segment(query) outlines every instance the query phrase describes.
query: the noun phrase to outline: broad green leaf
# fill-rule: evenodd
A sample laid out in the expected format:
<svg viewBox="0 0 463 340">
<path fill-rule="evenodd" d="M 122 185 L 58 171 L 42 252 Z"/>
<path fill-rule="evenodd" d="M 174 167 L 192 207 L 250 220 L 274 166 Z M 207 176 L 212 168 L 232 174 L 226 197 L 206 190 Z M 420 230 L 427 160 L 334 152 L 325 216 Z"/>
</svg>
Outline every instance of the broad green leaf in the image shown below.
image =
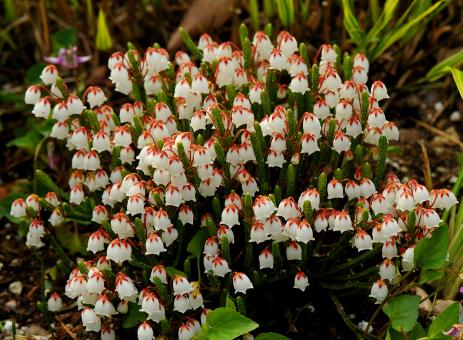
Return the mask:
<svg viewBox="0 0 463 340">
<path fill-rule="evenodd" d="M 433 321 L 428 330 L 428 339 L 450 339 L 451 337 L 443 335 L 443 332 L 448 331 L 453 324 L 459 323 L 460 304 L 457 301 L 449 306 Z"/>
<path fill-rule="evenodd" d="M 76 29 L 71 28 L 67 29 L 63 29 L 59 30 L 52 35 L 53 51 L 55 54 L 61 48 L 67 48 L 78 45 L 77 44 L 77 33 Z"/>
<path fill-rule="evenodd" d="M 428 16 L 436 13 L 445 2 L 441 0 L 437 2 L 432 6 L 422 13 L 397 29 L 386 35 L 371 54 L 371 59 L 373 60 L 380 56 L 386 50 L 392 45 L 401 39 L 408 31 L 412 29 L 416 26 L 422 24 L 424 19 Z M 344 0 L 342 1 L 348 1 Z"/>
<path fill-rule="evenodd" d="M 407 332 L 412 330 L 417 322 L 420 297 L 415 295 L 408 295 L 404 294 L 396 297 L 383 306 L 384 313 L 388 316 L 391 321 L 392 328 L 400 332 Z"/>
<path fill-rule="evenodd" d="M 416 340 L 421 339 L 426 337 L 426 332 L 419 322 L 415 324 L 415 327 L 410 331 L 409 335 L 409 339 L 412 340 Z"/>
<path fill-rule="evenodd" d="M 25 149 L 31 153 L 33 153 L 37 145 L 40 141 L 42 137 L 40 135 L 37 131 L 31 130 L 33 131 L 28 131 L 25 135 L 18 137 L 9 141 L 6 146 L 9 147 L 15 146 L 16 147 Z"/>
<path fill-rule="evenodd" d="M 423 269 L 420 273 L 420 276 L 418 284 L 423 284 L 428 283 L 428 284 L 432 282 L 442 278 L 445 274 L 445 272 L 444 271 L 430 270 Z"/>
<path fill-rule="evenodd" d="M 76 231 L 70 231 L 67 227 L 63 226 L 64 227 L 56 227 L 56 237 L 60 244 L 65 248 L 70 251 L 71 254 L 79 253 L 84 255 L 86 252 L 87 238 L 82 236 Z"/>
<path fill-rule="evenodd" d="M 451 72 L 456 85 L 459 91 L 461 97 L 463 98 L 463 71 L 452 67 L 448 67 L 447 70 Z"/>
<path fill-rule="evenodd" d="M 421 267 L 425 269 L 438 269 L 443 267 L 446 262 L 447 258 L 448 238 L 448 227 L 444 225 L 445 226 L 441 226 L 434 231 L 431 238 L 424 238 L 419 241 L 416 246 L 414 252 L 414 261 L 415 267 Z"/>
<path fill-rule="evenodd" d="M 348 33 L 350 37 L 357 46 L 363 46 L 365 37 L 365 33 L 363 31 L 360 27 L 359 23 L 352 9 L 350 0 L 342 0 L 343 13 L 344 17 L 344 26 Z"/>
<path fill-rule="evenodd" d="M 268 333 L 261 333 L 254 339 L 257 340 L 288 340 L 291 339 L 283 335 L 276 333 L 270 332 Z"/>
<path fill-rule="evenodd" d="M 236 306 L 234 300 L 233 302 L 233 298 L 229 295 L 231 294 L 227 294 L 226 300 L 226 304 L 225 307 L 230 308 L 234 310 L 236 310 Z"/>
<path fill-rule="evenodd" d="M 427 81 L 431 82 L 435 81 L 440 78 L 448 72 L 448 67 L 457 67 L 463 64 L 463 48 L 460 51 L 445 59 L 437 64 L 429 70 L 425 77 Z"/>
<path fill-rule="evenodd" d="M 208 313 L 205 323 L 197 335 L 195 339 L 208 340 L 232 340 L 257 328 L 259 325 L 250 319 L 249 319 L 233 309 L 225 307 L 220 307 Z"/>
<path fill-rule="evenodd" d="M 123 328 L 132 328 L 136 326 L 147 318 L 148 314 L 140 311 L 140 305 L 139 307 L 136 303 L 130 302 L 129 301 L 128 311 L 127 313 L 124 317 L 123 322 L 122 324 Z"/>
<path fill-rule="evenodd" d="M 193 255 L 197 258 L 200 258 L 204 245 L 205 242 L 208 237 L 209 234 L 207 229 L 200 229 L 190 241 L 187 247 L 187 251 Z"/>
<path fill-rule="evenodd" d="M 112 41 L 107 24 L 106 17 L 104 12 L 101 7 L 98 14 L 97 28 L 96 41 L 96 45 L 97 49 L 104 51 L 109 50 L 112 46 Z"/>
<path fill-rule="evenodd" d="M 46 65 L 45 63 L 37 63 L 29 68 L 26 73 L 26 78 L 25 80 L 27 84 L 30 84 L 41 83 L 41 81 L 40 76 L 43 69 Z"/>
</svg>

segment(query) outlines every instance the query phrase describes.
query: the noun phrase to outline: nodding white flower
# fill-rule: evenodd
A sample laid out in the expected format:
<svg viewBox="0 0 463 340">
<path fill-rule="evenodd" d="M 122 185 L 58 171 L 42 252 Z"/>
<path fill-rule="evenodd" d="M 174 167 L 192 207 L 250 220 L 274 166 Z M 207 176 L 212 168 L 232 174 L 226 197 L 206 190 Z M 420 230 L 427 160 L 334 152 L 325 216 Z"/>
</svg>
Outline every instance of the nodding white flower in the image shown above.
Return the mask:
<svg viewBox="0 0 463 340">
<path fill-rule="evenodd" d="M 146 245 L 146 250 L 145 254 L 151 254 L 158 255 L 162 252 L 166 251 L 162 239 L 158 234 L 154 233 L 150 233 L 147 238 L 146 240 L 145 247 Z"/>
<path fill-rule="evenodd" d="M 369 67 L 369 62 L 365 54 L 363 53 L 357 53 L 354 58 L 353 65 L 354 66 L 359 66 L 363 67 L 368 73 Z"/>
<path fill-rule="evenodd" d="M 64 140 L 68 135 L 69 134 L 69 130 L 68 126 L 66 122 L 56 122 L 53 126 L 51 131 L 50 133 L 50 137 L 60 140 Z"/>
<path fill-rule="evenodd" d="M 233 286 L 235 290 L 236 293 L 241 293 L 245 294 L 248 289 L 254 288 L 252 283 L 247 275 L 241 272 L 237 272 L 233 273 Z"/>
<path fill-rule="evenodd" d="M 94 150 L 100 153 L 104 151 L 110 151 L 111 153 L 112 149 L 111 144 L 109 136 L 104 130 L 101 130 L 94 134 L 93 139 L 93 143 L 92 150 Z"/>
<path fill-rule="evenodd" d="M 288 69 L 288 65 L 287 58 L 280 49 L 273 49 L 270 55 L 269 60 L 270 68 L 275 69 L 281 71 L 287 69 Z"/>
<path fill-rule="evenodd" d="M 289 197 L 287 198 L 282 200 L 279 205 L 278 208 L 276 215 L 279 216 L 283 217 L 285 219 L 290 219 L 296 217 L 300 217 L 301 213 L 293 197 Z"/>
<path fill-rule="evenodd" d="M 86 308 L 82 309 L 81 314 L 82 323 L 88 333 L 90 331 L 96 332 L 99 332 L 101 328 L 101 320 L 97 315 L 95 311 L 89 307 L 84 307 Z"/>
<path fill-rule="evenodd" d="M 410 271 L 414 269 L 414 251 L 415 247 L 414 246 L 410 246 L 412 247 L 407 248 L 403 254 L 402 255 L 402 262 L 401 260 L 402 267 L 402 271 Z"/>
<path fill-rule="evenodd" d="M 378 280 L 378 281 L 374 283 L 371 289 L 370 295 L 369 296 L 376 299 L 375 305 L 376 304 L 380 304 L 384 301 L 388 294 L 388 288 L 385 282 L 381 279 Z"/>
<path fill-rule="evenodd" d="M 396 208 L 401 211 L 407 211 L 411 210 L 415 208 L 415 204 L 412 193 L 410 190 L 404 190 L 400 195 L 398 199 L 397 200 Z"/>
<path fill-rule="evenodd" d="M 146 49 L 145 54 L 145 59 L 148 69 L 151 73 L 156 74 L 168 69 L 169 65 L 168 57 L 168 53 L 165 49 L 159 48 L 153 48 L 151 47 Z"/>
<path fill-rule="evenodd" d="M 150 279 L 153 283 L 154 281 L 154 279 L 157 278 L 164 284 L 167 284 L 167 272 L 164 266 L 162 265 L 155 265 L 152 269 L 150 277 Z"/>
<path fill-rule="evenodd" d="M 27 207 L 32 209 L 33 211 L 38 212 L 40 208 L 39 199 L 39 198 L 36 194 L 32 194 L 28 196 L 25 201 Z"/>
<path fill-rule="evenodd" d="M 304 220 L 299 223 L 299 224 L 296 231 L 296 240 L 305 244 L 306 244 L 310 241 L 314 240 L 313 233 L 312 229 L 309 223 L 305 220 Z"/>
<path fill-rule="evenodd" d="M 368 79 L 368 74 L 366 70 L 361 66 L 354 66 L 352 70 L 352 78 L 354 82 L 358 85 L 363 85 L 367 83 Z"/>
<path fill-rule="evenodd" d="M 60 295 L 56 292 L 53 292 L 50 296 L 47 302 L 47 306 L 49 311 L 53 312 L 57 312 L 61 310 L 63 306 L 62 299 Z"/>
<path fill-rule="evenodd" d="M 225 226 L 220 226 L 218 229 L 217 236 L 219 239 L 226 238 L 227 238 L 229 243 L 232 244 L 234 244 L 234 235 L 233 231 L 229 228 Z"/>
<path fill-rule="evenodd" d="M 87 278 L 88 276 L 88 280 L 85 287 L 89 293 L 93 293 L 100 294 L 104 291 L 105 287 L 105 285 L 104 287 L 105 282 L 103 274 L 99 269 L 95 268 L 91 268 L 88 273 Z"/>
<path fill-rule="evenodd" d="M 38 237 L 29 232 L 28 232 L 26 236 L 26 244 L 28 247 L 32 247 L 39 248 L 43 247 L 45 244 L 42 242 L 41 237 Z"/>
<path fill-rule="evenodd" d="M 307 78 L 303 72 L 299 72 L 293 77 L 289 86 L 290 90 L 294 93 L 298 93 L 303 94 L 307 92 L 309 88 Z"/>
<path fill-rule="evenodd" d="M 351 143 L 349 139 L 346 134 L 345 134 L 341 131 L 336 131 L 335 136 L 333 142 L 333 149 L 337 152 L 339 153 L 348 151 L 350 149 Z"/>
<path fill-rule="evenodd" d="M 151 75 L 147 74 L 144 81 L 144 85 L 145 91 L 147 95 L 154 95 L 159 94 L 162 90 L 163 82 L 161 76 L 157 75 Z"/>
<path fill-rule="evenodd" d="M 372 180 L 368 178 L 363 178 L 360 180 L 360 184 L 361 196 L 365 198 L 369 198 L 371 196 L 376 193 L 376 189 L 374 184 Z"/>
<path fill-rule="evenodd" d="M 127 214 L 132 215 L 143 214 L 144 212 L 144 201 L 145 197 L 141 194 L 137 193 L 138 194 L 131 195 L 128 200 L 127 207 Z"/>
<path fill-rule="evenodd" d="M 25 199 L 19 198 L 15 200 L 14 200 L 11 206 L 10 215 L 14 217 L 23 217 L 27 216 L 27 214 L 26 207 L 27 207 Z"/>
<path fill-rule="evenodd" d="M 296 235 L 298 226 L 300 222 L 300 219 L 298 218 L 292 218 L 288 220 L 287 220 L 286 224 L 285 224 L 282 232 L 283 236 L 285 236 L 293 240 L 296 240 Z M 279 241 L 283 241 L 281 238 Z"/>
<path fill-rule="evenodd" d="M 353 111 L 352 105 L 351 104 L 349 100 L 345 99 L 341 99 L 337 105 L 336 106 L 335 110 L 336 114 L 335 113 L 335 118 L 339 121 L 347 120 L 351 118 Z"/>
<path fill-rule="evenodd" d="M 212 270 L 214 274 L 214 275 L 218 276 L 223 277 L 228 273 L 231 271 L 227 262 L 227 261 L 222 258 L 218 256 L 216 258 L 212 260 Z"/>
<path fill-rule="evenodd" d="M 276 208 L 273 202 L 266 196 L 258 196 L 255 200 L 253 206 L 253 211 L 256 219 L 260 221 L 264 221 L 268 218 L 275 212 Z"/>
<path fill-rule="evenodd" d="M 328 221 L 329 213 L 327 210 L 321 210 L 320 213 L 318 213 L 315 219 L 314 224 L 315 230 L 318 232 L 320 232 L 327 229 L 329 225 Z"/>
<path fill-rule="evenodd" d="M 193 114 L 192 119 L 191 117 L 190 125 L 195 132 L 206 128 L 206 115 L 204 111 L 203 110 L 199 110 L 194 113 Z"/>
<path fill-rule="evenodd" d="M 98 315 L 105 316 L 110 318 L 113 315 L 117 313 L 113 305 L 107 295 L 103 294 L 98 299 L 95 304 L 94 310 Z"/>
<path fill-rule="evenodd" d="M 383 82 L 379 81 L 374 81 L 371 87 L 371 96 L 377 101 L 378 101 L 389 98 L 389 96 L 387 92 L 387 89 Z"/>
<path fill-rule="evenodd" d="M 94 171 L 100 168 L 101 167 L 100 162 L 100 160 L 97 151 L 93 150 L 88 152 L 87 151 L 84 161 L 84 170 L 90 171 Z"/>
<path fill-rule="evenodd" d="M 357 199 L 361 197 L 361 189 L 359 184 L 353 180 L 347 180 L 346 184 L 344 189 L 347 196 L 349 200 Z"/>
<path fill-rule="evenodd" d="M 97 269 L 104 270 L 110 270 L 111 268 L 111 264 L 109 260 L 104 256 L 100 256 L 98 260 L 96 266 Z"/>
<path fill-rule="evenodd" d="M 83 190 L 81 184 L 77 184 L 71 188 L 70 196 L 69 201 L 71 203 L 77 204 L 78 205 L 84 201 L 84 199 L 85 199 Z"/>
<path fill-rule="evenodd" d="M 286 150 L 286 142 L 285 137 L 281 134 L 277 132 L 274 132 L 272 135 L 271 143 L 270 145 L 270 149 L 275 151 L 276 152 L 282 152 Z"/>
<path fill-rule="evenodd" d="M 47 65 L 42 71 L 40 77 L 40 78 L 43 82 L 46 85 L 50 85 L 55 84 L 59 74 L 57 67 L 54 65 Z"/>
<path fill-rule="evenodd" d="M 115 290 L 118 294 L 120 299 L 127 299 L 131 300 L 138 292 L 130 277 L 129 277 L 125 274 L 121 272 L 119 272 L 116 277 L 115 282 Z M 119 310 L 119 306 L 118 308 L 118 312 Z"/>
<path fill-rule="evenodd" d="M 323 120 L 330 116 L 331 116 L 330 109 L 326 100 L 324 99 L 320 99 L 315 103 L 314 108 L 314 113 L 319 119 Z"/>
<path fill-rule="evenodd" d="M 213 265 L 212 261 L 214 260 L 216 256 L 203 255 L 203 260 L 204 272 L 207 273 L 213 270 Z"/>
<path fill-rule="evenodd" d="M 130 260 L 132 253 L 132 249 L 130 245 L 127 241 L 119 239 L 115 239 L 108 245 L 107 252 L 107 259 L 115 262 L 119 264 L 120 264 L 127 260 Z"/>
<path fill-rule="evenodd" d="M 175 206 L 175 207 L 179 207 L 182 202 L 183 204 L 183 198 L 180 189 L 175 186 L 171 184 L 169 184 L 166 189 L 165 194 L 165 199 L 166 205 Z"/>
<path fill-rule="evenodd" d="M 386 122 L 382 128 L 382 130 L 388 141 L 398 141 L 399 139 L 399 130 L 395 124 L 396 123 L 390 122 Z"/>
<path fill-rule="evenodd" d="M 142 298 L 140 311 L 146 312 L 148 315 L 153 314 L 159 311 L 160 307 L 160 303 L 156 295 L 152 292 L 143 290 L 141 293 Z"/>
<path fill-rule="evenodd" d="M 393 217 L 392 215 L 385 215 L 383 219 L 382 226 L 381 224 L 382 233 L 386 238 L 390 238 L 392 236 L 396 236 L 400 232 L 400 228 L 397 222 Z"/>
<path fill-rule="evenodd" d="M 272 269 L 274 265 L 274 259 L 273 255 L 269 249 L 266 249 L 262 250 L 259 256 L 259 268 L 261 269 L 265 269 L 267 268 Z"/>
<path fill-rule="evenodd" d="M 335 216 L 334 227 L 333 231 L 339 231 L 342 233 L 346 231 L 353 230 L 354 230 L 350 216 L 348 212 L 344 210 L 343 211 L 337 212 Z"/>
<path fill-rule="evenodd" d="M 135 114 L 133 104 L 129 103 L 122 104 L 119 114 L 121 124 L 122 123 L 132 123 L 132 125 L 134 121 L 133 121 Z"/>
<path fill-rule="evenodd" d="M 355 246 L 358 250 L 359 252 L 363 250 L 371 250 L 372 248 L 372 239 L 371 237 L 365 230 L 359 229 L 356 234 L 354 240 Z"/>
<path fill-rule="evenodd" d="M 311 205 L 312 210 L 317 210 L 319 209 L 320 199 L 320 195 L 317 189 L 316 188 L 312 188 L 302 192 L 298 200 L 298 205 L 301 210 L 304 208 L 304 203 L 305 201 L 309 201 Z"/>
<path fill-rule="evenodd" d="M 116 233 L 120 238 L 134 237 L 134 232 L 131 224 L 129 219 L 124 213 L 120 212 L 115 214 L 111 220 L 111 228 L 115 234 Z"/>
<path fill-rule="evenodd" d="M 305 273 L 301 271 L 297 272 L 294 279 L 294 288 L 299 289 L 304 292 L 305 290 L 309 285 L 308 279 Z"/>
<path fill-rule="evenodd" d="M 266 163 L 267 163 L 269 167 L 277 167 L 282 168 L 283 164 L 286 162 L 284 156 L 283 152 L 280 152 L 270 149 L 268 155 Z"/>
<path fill-rule="evenodd" d="M 382 257 L 391 259 L 397 256 L 398 253 L 396 245 L 394 240 L 390 239 L 385 241 L 382 247 Z"/>
<path fill-rule="evenodd" d="M 335 179 L 333 179 L 328 183 L 327 188 L 328 199 L 339 198 L 343 198 L 344 196 L 343 188 L 342 183 Z"/>
<path fill-rule="evenodd" d="M 320 137 L 321 133 L 321 125 L 318 117 L 312 113 L 307 113 L 306 111 L 303 116 L 302 125 L 304 133 L 309 133 L 314 135 L 317 139 Z"/>
<path fill-rule="evenodd" d="M 255 85 L 250 88 L 249 97 L 250 102 L 252 103 L 256 103 L 260 104 L 262 103 L 261 98 L 261 93 L 262 93 L 264 89 L 264 85 L 262 83 L 258 82 Z"/>
<path fill-rule="evenodd" d="M 374 194 L 371 199 L 371 207 L 375 215 L 388 213 L 390 209 L 389 203 L 383 194 Z"/>
<path fill-rule="evenodd" d="M 114 135 L 114 145 L 117 146 L 125 147 L 129 146 L 132 142 L 132 138 L 131 136 L 129 127 L 125 125 L 121 126 L 116 127 Z"/>
<path fill-rule="evenodd" d="M 251 229 L 249 242 L 255 242 L 258 244 L 263 242 L 267 240 L 267 235 L 264 226 L 264 224 L 258 221 L 255 221 L 252 226 Z"/>
<path fill-rule="evenodd" d="M 124 60 L 124 54 L 121 52 L 116 52 L 112 54 L 108 60 L 108 67 L 111 71 L 117 63 L 125 61 Z"/>
<path fill-rule="evenodd" d="M 363 132 L 360 120 L 356 115 L 353 115 L 352 117 L 347 120 L 346 127 L 346 135 L 350 136 L 354 138 L 358 136 Z"/>
<path fill-rule="evenodd" d="M 101 340 L 115 340 L 116 338 L 115 332 L 113 328 L 110 327 L 112 326 L 107 325 L 103 325 L 101 332 Z"/>
<path fill-rule="evenodd" d="M 227 85 L 233 84 L 234 76 L 234 66 L 233 62 L 231 58 L 226 56 L 223 56 L 218 58 L 218 62 L 216 71 L 215 75 L 216 77 L 215 81 L 218 87 L 220 88 Z"/>
<path fill-rule="evenodd" d="M 438 227 L 441 221 L 441 220 L 439 216 L 435 210 L 431 209 L 423 209 L 421 213 L 420 221 L 420 225 L 429 228 L 433 228 Z"/>
<path fill-rule="evenodd" d="M 205 242 L 204 249 L 203 253 L 209 256 L 215 256 L 218 254 L 219 250 L 218 242 L 216 237 L 209 237 Z"/>
<path fill-rule="evenodd" d="M 321 60 L 328 62 L 330 62 L 335 63 L 337 58 L 337 54 L 335 51 L 335 50 L 332 45 L 326 44 L 325 44 L 321 46 Z"/>
<path fill-rule="evenodd" d="M 277 91 L 277 98 L 281 100 L 282 99 L 286 99 L 288 91 L 288 86 L 285 84 L 279 84 Z"/>
<path fill-rule="evenodd" d="M 424 185 L 420 184 L 416 184 L 413 189 L 412 192 L 414 200 L 416 204 L 420 204 L 426 201 L 428 201 L 430 196 L 428 191 L 426 187 Z"/>
<path fill-rule="evenodd" d="M 178 217 L 180 221 L 181 221 L 183 225 L 189 224 L 193 225 L 194 221 L 194 216 L 192 208 L 185 204 L 181 204 L 179 208 L 179 213 Z M 183 195 L 183 190 L 182 193 Z"/>
<path fill-rule="evenodd" d="M 371 127 L 375 127 L 382 128 L 386 122 L 386 118 L 384 113 L 380 108 L 376 107 L 371 109 L 368 116 L 368 125 Z"/>
<path fill-rule="evenodd" d="M 295 241 L 290 241 L 287 247 L 286 248 L 286 254 L 287 260 L 302 260 L 302 249 L 299 244 Z"/>
<path fill-rule="evenodd" d="M 36 85 L 29 86 L 25 93 L 25 103 L 28 104 L 35 104 L 39 101 L 41 97 L 41 93 L 40 86 Z"/>
<path fill-rule="evenodd" d="M 101 88 L 93 86 L 92 86 L 87 89 L 86 94 L 87 92 L 87 100 L 90 105 L 91 109 L 97 106 L 101 106 L 107 99 L 104 93 Z"/>
<path fill-rule="evenodd" d="M 67 120 L 70 114 L 66 103 L 67 102 L 61 101 L 54 107 L 52 117 L 57 120 L 63 122 Z"/>
<path fill-rule="evenodd" d="M 29 232 L 33 237 L 37 237 L 39 238 L 44 236 L 45 234 L 45 229 L 43 223 L 43 221 L 38 218 L 34 218 L 30 224 L 29 228 Z"/>
<path fill-rule="evenodd" d="M 85 158 L 86 156 L 86 151 L 84 150 L 79 150 L 74 153 L 74 154 L 72 158 L 72 162 L 71 164 L 72 168 L 82 170 L 84 169 Z M 71 178 L 69 184 L 73 183 L 74 185 L 77 184 L 84 183 L 84 178 L 82 174 L 82 180 L 76 181 L 71 181 Z"/>
<path fill-rule="evenodd" d="M 180 275 L 176 275 L 174 278 L 173 283 L 173 295 L 176 295 L 187 294 L 193 291 L 193 288 L 191 283 L 185 277 Z"/>
<path fill-rule="evenodd" d="M 150 340 L 154 339 L 154 332 L 152 328 L 148 322 L 146 321 L 145 321 L 139 325 L 137 330 L 137 334 L 138 340 Z"/>
<path fill-rule="evenodd" d="M 397 277 L 396 268 L 392 260 L 386 258 L 382 263 L 379 268 L 379 272 L 381 279 L 386 280 L 390 281 L 388 282 L 393 282 L 396 278 Z"/>
<path fill-rule="evenodd" d="M 155 230 L 165 230 L 172 225 L 172 222 L 171 222 L 168 214 L 163 208 L 159 209 L 155 215 L 154 220 L 154 224 Z"/>
<path fill-rule="evenodd" d="M 71 140 L 74 145 L 78 148 L 87 150 L 88 148 L 89 132 L 86 127 L 80 127 L 74 131 L 71 137 Z"/>
<path fill-rule="evenodd" d="M 187 323 L 182 323 L 179 328 L 178 331 L 178 339 L 181 340 L 189 340 L 194 338 L 194 336 L 197 332 L 194 328 Z"/>
<path fill-rule="evenodd" d="M 436 208 L 449 209 L 459 201 L 456 198 L 454 193 L 446 189 L 435 189 L 431 191 L 429 199 L 430 205 L 432 208 Z"/>
<path fill-rule="evenodd" d="M 252 42 L 256 49 L 256 53 L 258 56 L 258 60 L 268 60 L 273 49 L 273 45 L 270 39 L 264 32 L 260 31 L 257 31 L 254 36 Z"/>
<path fill-rule="evenodd" d="M 249 83 L 246 71 L 243 68 L 239 67 L 241 68 L 236 68 L 234 72 L 234 77 L 233 82 L 236 87 L 240 87 Z M 257 78 L 260 80 L 262 80 L 261 76 Z"/>
<path fill-rule="evenodd" d="M 90 235 L 87 245 L 87 251 L 90 251 L 94 253 L 104 250 L 104 244 L 106 239 L 103 232 L 99 230 Z"/>
<path fill-rule="evenodd" d="M 34 105 L 34 107 L 32 111 L 33 115 L 38 118 L 48 118 L 51 109 L 51 105 L 50 101 L 48 97 L 43 97 L 38 100 Z"/>
<path fill-rule="evenodd" d="M 178 237 L 178 230 L 171 226 L 165 230 L 162 231 L 161 236 L 161 237 L 163 241 L 167 247 L 171 245 Z"/>
</svg>

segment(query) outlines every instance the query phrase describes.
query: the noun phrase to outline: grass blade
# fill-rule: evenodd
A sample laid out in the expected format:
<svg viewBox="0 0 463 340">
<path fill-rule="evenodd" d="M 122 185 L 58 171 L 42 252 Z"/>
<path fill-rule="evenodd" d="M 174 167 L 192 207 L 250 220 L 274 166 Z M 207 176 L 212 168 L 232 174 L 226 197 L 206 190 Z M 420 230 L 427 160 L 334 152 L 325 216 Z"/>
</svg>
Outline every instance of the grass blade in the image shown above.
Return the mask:
<svg viewBox="0 0 463 340">
<path fill-rule="evenodd" d="M 445 59 L 434 66 L 429 71 L 423 79 L 430 82 L 434 82 L 449 72 L 448 67 L 455 68 L 463 64 L 463 48 L 460 51 Z"/>
<path fill-rule="evenodd" d="M 364 47 L 365 35 L 364 31 L 360 27 L 359 23 L 352 9 L 351 5 L 350 0 L 342 0 L 343 13 L 344 17 L 344 26 L 349 35 L 349 36 L 356 45 L 362 48 Z"/>
</svg>

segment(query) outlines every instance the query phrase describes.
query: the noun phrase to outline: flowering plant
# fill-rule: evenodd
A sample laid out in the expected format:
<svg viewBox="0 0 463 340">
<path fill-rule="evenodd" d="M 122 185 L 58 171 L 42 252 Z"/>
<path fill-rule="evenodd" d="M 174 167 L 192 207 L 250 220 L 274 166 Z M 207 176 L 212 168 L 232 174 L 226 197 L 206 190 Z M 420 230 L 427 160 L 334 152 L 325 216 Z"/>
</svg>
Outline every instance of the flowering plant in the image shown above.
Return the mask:
<svg viewBox="0 0 463 340">
<path fill-rule="evenodd" d="M 67 191 L 54 183 L 48 175 L 38 169 L 36 178 L 50 191 L 42 198 L 35 194 L 12 203 L 11 216 L 31 220 L 26 243 L 32 247 L 42 247 L 46 238 L 62 253 L 53 236 L 55 225 L 78 222 L 81 234 L 88 235 L 86 261 L 76 264 L 70 258 L 61 268 L 70 275 L 64 288 L 67 299 L 76 299 L 86 331 L 100 332 L 103 339 L 115 338 L 114 328 L 122 314 L 123 327 L 137 327 L 138 339 L 152 339 L 156 333 L 188 340 L 193 337 L 214 339 L 235 338 L 258 327 L 248 319 L 246 326 L 219 330 L 221 317 L 235 309 L 246 315 L 246 307 L 255 314 L 258 307 L 247 304 L 248 297 L 272 286 L 297 301 L 310 299 L 310 285 L 321 287 L 339 304 L 332 290 L 358 288 L 368 292 L 373 302 L 381 305 L 406 285 L 415 268 L 427 261 L 422 240 L 431 240 L 446 227 L 440 225 L 439 209 L 447 209 L 457 202 L 452 192 L 444 189 L 429 190 L 414 179 L 402 183 L 395 174 L 385 175 L 388 142 L 397 140 L 400 134 L 395 124 L 387 120 L 379 103 L 389 97 L 384 83 L 375 81 L 367 88 L 369 64 L 364 54 L 342 56 L 337 46 L 323 45 L 313 59 L 321 61 L 311 64 L 305 45 L 300 44 L 287 32 L 279 33 L 274 44 L 265 32 L 256 32 L 251 43 L 245 25 L 240 28 L 241 49 L 230 42 L 219 44 L 205 33 L 197 45 L 182 31 L 183 39 L 194 56 L 178 51 L 172 63 L 166 50 L 155 45 L 142 54 L 130 44 L 127 53 L 115 52 L 107 62 L 116 91 L 130 97 L 121 105 L 109 105 L 109 94 L 92 85 L 79 97 L 63 83 L 55 66 L 46 66 L 42 74 L 43 85 L 30 86 L 24 97 L 36 117 L 55 120 L 49 137 L 64 141 L 72 157 Z M 48 299 L 48 311 L 60 311 L 64 300 L 55 292 Z M 362 328 L 367 334 L 371 321 Z"/>
</svg>

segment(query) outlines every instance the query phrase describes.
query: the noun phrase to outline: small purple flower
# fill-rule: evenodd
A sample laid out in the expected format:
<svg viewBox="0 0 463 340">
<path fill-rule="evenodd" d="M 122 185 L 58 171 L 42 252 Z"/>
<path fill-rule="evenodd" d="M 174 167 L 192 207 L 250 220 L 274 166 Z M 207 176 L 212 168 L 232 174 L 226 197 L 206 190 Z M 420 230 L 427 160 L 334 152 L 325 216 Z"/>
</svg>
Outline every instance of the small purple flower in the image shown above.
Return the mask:
<svg viewBox="0 0 463 340">
<path fill-rule="evenodd" d="M 91 59 L 91 56 L 77 56 L 77 47 L 73 47 L 65 48 L 60 48 L 58 52 L 58 56 L 56 57 L 49 56 L 44 58 L 46 62 L 54 64 L 59 65 L 67 69 L 77 68 L 79 64 L 85 63 Z"/>
<path fill-rule="evenodd" d="M 463 333 L 463 325 L 459 324 L 454 324 L 449 330 L 445 332 L 441 332 L 445 335 L 453 337 L 458 337 L 462 335 Z"/>
</svg>

